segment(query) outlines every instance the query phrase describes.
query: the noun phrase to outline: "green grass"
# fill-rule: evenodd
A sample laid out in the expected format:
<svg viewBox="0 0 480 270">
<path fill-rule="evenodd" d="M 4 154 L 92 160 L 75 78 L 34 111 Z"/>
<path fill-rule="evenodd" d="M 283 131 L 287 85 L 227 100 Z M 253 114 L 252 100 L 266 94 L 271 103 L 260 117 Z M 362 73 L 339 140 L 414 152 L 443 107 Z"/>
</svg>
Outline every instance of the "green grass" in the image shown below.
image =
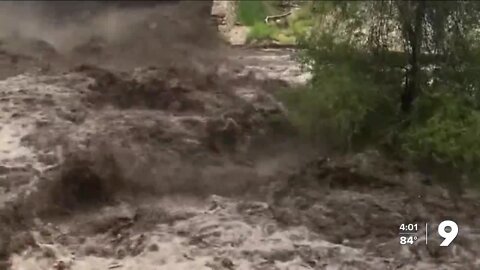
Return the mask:
<svg viewBox="0 0 480 270">
<path fill-rule="evenodd" d="M 254 42 L 268 40 L 275 41 L 281 44 L 290 45 L 294 45 L 299 37 L 305 36 L 310 30 L 313 24 L 312 15 L 310 9 L 310 5 L 306 4 L 300 9 L 295 11 L 293 14 L 286 18 L 286 25 L 269 24 L 265 24 L 264 20 L 268 15 L 279 14 L 283 12 L 279 8 L 278 1 L 269 1 L 239 0 L 238 5 L 238 21 L 243 24 L 250 27 L 248 38 L 249 42 Z"/>
<path fill-rule="evenodd" d="M 274 36 L 278 31 L 278 30 L 275 26 L 264 24 L 266 23 L 260 22 L 256 22 L 250 29 L 248 37 L 248 40 L 252 41 L 253 40 L 264 40 L 273 38 Z"/>
<path fill-rule="evenodd" d="M 241 0 L 238 3 L 238 18 L 239 22 L 247 26 L 252 26 L 258 22 L 263 22 L 266 16 L 268 15 L 266 7 L 263 1 Z"/>
<path fill-rule="evenodd" d="M 280 32 L 278 34 L 274 34 L 273 39 L 277 41 L 279 44 L 288 45 L 295 45 L 296 43 L 296 39 L 294 36 L 290 35 Z"/>
</svg>

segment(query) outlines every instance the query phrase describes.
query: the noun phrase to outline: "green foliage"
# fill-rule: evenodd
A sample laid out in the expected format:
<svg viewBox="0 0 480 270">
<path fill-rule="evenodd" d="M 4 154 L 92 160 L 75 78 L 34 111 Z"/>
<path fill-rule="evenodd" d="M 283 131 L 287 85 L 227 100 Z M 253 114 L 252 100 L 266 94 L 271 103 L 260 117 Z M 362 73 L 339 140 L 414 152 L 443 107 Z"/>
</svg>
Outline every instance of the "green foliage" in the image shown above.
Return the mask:
<svg viewBox="0 0 480 270">
<path fill-rule="evenodd" d="M 288 24 L 288 28 L 292 30 L 292 34 L 298 37 L 305 36 L 311 29 L 314 23 L 313 18 L 312 10 L 313 2 L 307 2 L 297 10 L 294 10 L 290 16 L 288 16 L 287 20 Z"/>
<path fill-rule="evenodd" d="M 314 140 L 328 140 L 339 149 L 350 149 L 355 143 L 362 144 L 366 137 L 379 137 L 384 128 L 382 124 L 390 122 L 387 118 L 395 115 L 395 94 L 388 85 L 376 79 L 368 68 L 369 64 L 368 54 L 357 51 L 353 49 L 345 43 L 334 43 L 332 36 L 325 34 L 322 38 L 322 47 L 313 47 L 306 51 L 303 58 L 310 66 L 310 70 L 314 76 L 308 88 L 296 91 L 290 91 L 283 93 L 282 98 L 291 112 L 291 120 L 303 134 Z M 315 59 L 315 61 L 308 62 L 309 59 Z"/>
<path fill-rule="evenodd" d="M 266 24 L 262 22 L 256 22 L 250 29 L 248 36 L 248 40 L 250 41 L 255 40 L 259 40 L 272 39 L 274 36 L 279 30 L 275 26 Z"/>
<path fill-rule="evenodd" d="M 279 44 L 290 45 L 294 45 L 296 44 L 296 40 L 295 36 L 290 35 L 281 32 L 275 35 L 274 34 L 274 38 Z"/>
<path fill-rule="evenodd" d="M 300 37 L 306 36 L 309 32 L 313 23 L 312 24 L 312 20 L 307 19 L 305 20 L 292 21 L 291 24 L 289 24 L 292 31 L 295 36 Z"/>
<path fill-rule="evenodd" d="M 237 14 L 239 21 L 243 24 L 248 26 L 252 26 L 259 22 L 263 22 L 265 18 L 268 14 L 267 15 L 267 10 L 263 1 L 240 0 L 238 3 L 238 14 Z"/>
<path fill-rule="evenodd" d="M 301 60 L 313 76 L 308 88 L 281 94 L 290 110 L 292 121 L 305 136 L 328 141 L 341 148 L 350 150 L 367 145 L 385 146 L 414 161 L 429 160 L 469 173 L 480 173 L 480 155 L 480 66 L 480 3 L 473 1 L 358 1 L 313 1 L 310 11 L 315 13 L 308 23 L 315 30 L 307 34 L 301 30 L 303 20 L 289 20 L 293 32 L 300 34 L 299 43 L 302 49 Z M 411 103 L 412 110 L 403 110 L 404 103 Z M 409 93 L 410 100 L 403 99 Z"/>
<path fill-rule="evenodd" d="M 466 99 L 463 98 L 452 91 L 437 91 L 429 96 L 421 99 L 419 107 L 430 115 L 417 118 L 420 120 L 412 125 L 402 133 L 402 150 L 415 160 L 419 161 L 426 160 L 432 160 L 450 167 L 467 171 L 473 173 L 477 173 L 478 167 L 480 160 L 480 140 L 478 140 L 480 133 L 480 111 L 472 108 L 472 104 Z"/>
<path fill-rule="evenodd" d="M 279 44 L 292 45 L 296 44 L 297 39 L 307 35 L 314 24 L 312 17 L 311 8 L 312 5 L 308 2 L 299 9 L 292 12 L 292 14 L 282 19 L 282 23 L 277 24 L 272 22 L 267 25 L 264 21 L 267 15 L 278 15 L 285 11 L 280 10 L 275 6 L 279 3 L 275 1 L 239 1 L 239 12 L 238 16 L 243 24 L 250 26 L 250 31 L 248 39 L 250 42 L 267 40 L 274 41 Z"/>
</svg>

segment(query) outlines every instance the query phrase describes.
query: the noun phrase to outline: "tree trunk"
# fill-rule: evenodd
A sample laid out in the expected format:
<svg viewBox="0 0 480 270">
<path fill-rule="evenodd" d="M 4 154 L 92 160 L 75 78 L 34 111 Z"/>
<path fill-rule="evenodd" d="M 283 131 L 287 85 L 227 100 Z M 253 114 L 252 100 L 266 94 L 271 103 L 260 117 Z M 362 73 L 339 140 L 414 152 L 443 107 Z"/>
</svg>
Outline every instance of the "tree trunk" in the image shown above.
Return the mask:
<svg viewBox="0 0 480 270">
<path fill-rule="evenodd" d="M 425 14 L 425 2 L 423 1 L 416 2 L 413 26 L 407 18 L 404 26 L 404 30 L 409 46 L 409 56 L 408 58 L 409 68 L 406 73 L 406 83 L 401 98 L 401 108 L 404 113 L 409 113 L 413 107 L 413 103 L 419 91 L 419 76 L 420 66 L 419 57 L 421 53 L 421 49 L 423 32 L 423 21 Z"/>
</svg>

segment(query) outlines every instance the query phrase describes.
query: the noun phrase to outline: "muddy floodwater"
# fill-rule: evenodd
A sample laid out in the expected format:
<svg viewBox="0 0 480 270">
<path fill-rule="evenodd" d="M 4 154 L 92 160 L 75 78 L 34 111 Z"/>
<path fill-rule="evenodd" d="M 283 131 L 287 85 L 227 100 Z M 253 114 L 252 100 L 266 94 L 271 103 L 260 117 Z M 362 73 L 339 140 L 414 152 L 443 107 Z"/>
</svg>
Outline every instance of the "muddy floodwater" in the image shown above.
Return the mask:
<svg viewBox="0 0 480 270">
<path fill-rule="evenodd" d="M 332 155 L 296 136 L 287 119 L 288 111 L 276 97 L 278 92 L 308 83 L 310 76 L 296 60 L 297 50 L 230 47 L 221 40 L 210 19 L 208 2 L 174 2 L 155 5 L 145 0 L 129 5 L 40 2 L 32 6 L 2 1 L 0 15 L 0 269 L 33 270 L 56 269 L 162 269 L 169 270 L 192 269 L 329 269 L 480 269 L 480 220 L 477 214 L 479 202 L 476 194 L 457 195 L 443 186 L 425 185 L 422 175 L 373 151 L 349 155 Z M 445 219 L 458 223 L 459 233 L 449 247 L 441 247 L 437 227 Z M 413 243 L 401 245 L 400 224 L 418 224 Z M 59 15 L 52 21 L 49 12 Z M 62 16 L 73 10 L 72 16 Z"/>
</svg>

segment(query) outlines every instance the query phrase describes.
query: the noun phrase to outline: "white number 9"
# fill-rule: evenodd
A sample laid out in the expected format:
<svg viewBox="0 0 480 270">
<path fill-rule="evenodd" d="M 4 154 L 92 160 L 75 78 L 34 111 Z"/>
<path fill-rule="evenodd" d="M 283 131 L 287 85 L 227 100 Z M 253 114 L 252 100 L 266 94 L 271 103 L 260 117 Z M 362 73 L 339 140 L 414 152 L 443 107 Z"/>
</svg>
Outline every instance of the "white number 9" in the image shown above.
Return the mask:
<svg viewBox="0 0 480 270">
<path fill-rule="evenodd" d="M 440 245 L 441 246 L 449 246 L 454 239 L 455 239 L 458 234 L 459 229 L 457 223 L 453 221 L 449 220 L 445 220 L 440 223 L 438 227 L 438 232 L 441 237 L 445 239 L 444 240 Z M 447 227 L 451 229 L 447 233 L 446 229 Z"/>
</svg>

